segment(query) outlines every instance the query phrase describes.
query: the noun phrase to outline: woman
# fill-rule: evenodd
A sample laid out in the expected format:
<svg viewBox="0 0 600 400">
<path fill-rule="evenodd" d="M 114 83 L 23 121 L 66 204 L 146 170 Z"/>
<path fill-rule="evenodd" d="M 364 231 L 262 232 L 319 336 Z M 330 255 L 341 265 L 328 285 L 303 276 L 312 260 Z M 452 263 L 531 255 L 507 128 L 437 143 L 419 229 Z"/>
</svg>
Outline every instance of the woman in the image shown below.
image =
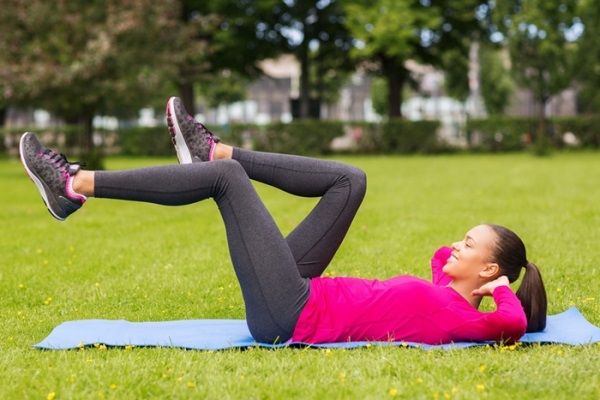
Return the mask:
<svg viewBox="0 0 600 400">
<path fill-rule="evenodd" d="M 334 278 L 320 277 L 342 242 L 363 199 L 366 189 L 366 177 L 360 169 L 337 162 L 296 156 L 249 151 L 226 145 L 188 114 L 178 98 L 171 98 L 167 105 L 167 124 L 181 164 L 120 171 L 85 171 L 76 163 L 69 163 L 66 158 L 42 146 L 32 133 L 22 135 L 20 146 L 21 158 L 27 172 L 38 188 L 51 214 L 62 221 L 82 206 L 89 197 L 142 201 L 171 206 L 190 204 L 209 198 L 214 199 L 224 221 L 231 258 L 244 298 L 248 326 L 255 340 L 268 343 L 289 341 L 315 343 L 368 340 L 375 341 L 399 340 L 436 344 L 458 341 L 516 341 L 527 331 L 536 331 L 545 328 L 546 298 L 540 274 L 535 265 L 528 262 L 522 241 L 511 230 L 495 225 L 479 225 L 470 230 L 464 239 L 437 251 L 432 259 L 433 283 L 407 275 L 381 281 L 346 277 Z M 259 181 L 298 196 L 320 197 L 318 204 L 290 234 L 284 238 L 253 187 L 251 180 Z M 493 296 L 497 310 L 485 314 L 477 309 L 483 296 Z M 515 296 L 508 284 L 518 279 L 522 268 L 526 268 L 523 282 Z"/>
</svg>

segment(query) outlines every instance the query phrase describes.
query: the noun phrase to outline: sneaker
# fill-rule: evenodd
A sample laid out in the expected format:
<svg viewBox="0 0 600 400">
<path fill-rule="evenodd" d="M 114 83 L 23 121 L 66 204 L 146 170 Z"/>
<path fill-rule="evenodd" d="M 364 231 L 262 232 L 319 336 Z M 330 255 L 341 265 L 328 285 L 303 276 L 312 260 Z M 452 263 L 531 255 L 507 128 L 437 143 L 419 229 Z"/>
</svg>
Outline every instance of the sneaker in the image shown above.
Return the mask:
<svg viewBox="0 0 600 400">
<path fill-rule="evenodd" d="M 87 199 L 85 196 L 75 193 L 72 188 L 72 178 L 80 170 L 84 163 L 70 163 L 63 154 L 58 154 L 42 145 L 33 133 L 28 132 L 22 135 L 20 142 L 20 157 L 27 173 L 38 189 L 50 213 L 59 220 L 64 220 L 83 205 Z"/>
<path fill-rule="evenodd" d="M 175 97 L 171 97 L 167 103 L 166 114 L 167 123 L 172 142 L 175 147 L 180 164 L 213 160 L 213 155 L 216 145 L 221 139 L 217 136 L 213 135 L 205 126 L 198 122 L 191 116 L 187 112 L 184 107 L 180 98 Z"/>
</svg>

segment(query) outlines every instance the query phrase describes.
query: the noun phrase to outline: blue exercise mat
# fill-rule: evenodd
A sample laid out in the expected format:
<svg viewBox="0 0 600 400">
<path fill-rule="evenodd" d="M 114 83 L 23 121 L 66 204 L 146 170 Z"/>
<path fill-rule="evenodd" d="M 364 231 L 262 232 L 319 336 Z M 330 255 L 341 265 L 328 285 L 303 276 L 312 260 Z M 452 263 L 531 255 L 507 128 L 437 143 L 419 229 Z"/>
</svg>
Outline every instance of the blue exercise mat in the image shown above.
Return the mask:
<svg viewBox="0 0 600 400">
<path fill-rule="evenodd" d="M 153 322 L 131 322 L 123 320 L 79 320 L 62 323 L 58 326 L 41 342 L 35 345 L 36 348 L 58 350 L 103 344 L 107 346 L 166 347 L 205 350 L 219 350 L 231 348 L 243 348 L 255 346 L 273 348 L 294 345 L 306 345 L 302 343 L 265 344 L 255 342 L 249 332 L 245 320 L 188 320 Z M 548 317 L 545 331 L 523 335 L 520 341 L 524 343 L 559 343 L 573 345 L 581 345 L 600 342 L 600 328 L 591 324 L 574 306 L 562 313 Z M 451 349 L 486 345 L 494 342 L 462 342 L 435 346 L 411 342 L 371 342 L 361 341 L 310 345 L 316 347 L 354 348 L 369 345 L 402 346 L 418 347 L 428 349 L 438 348 Z"/>
</svg>

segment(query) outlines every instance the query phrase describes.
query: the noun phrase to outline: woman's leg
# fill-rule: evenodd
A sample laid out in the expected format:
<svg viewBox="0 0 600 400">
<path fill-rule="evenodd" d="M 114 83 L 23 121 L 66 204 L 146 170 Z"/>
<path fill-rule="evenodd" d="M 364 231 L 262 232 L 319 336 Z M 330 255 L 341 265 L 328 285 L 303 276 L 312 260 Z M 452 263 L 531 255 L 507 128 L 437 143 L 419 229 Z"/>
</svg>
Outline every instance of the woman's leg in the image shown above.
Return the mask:
<svg viewBox="0 0 600 400">
<path fill-rule="evenodd" d="M 309 281 L 301 277 L 296 268 L 296 263 L 288 245 L 266 208 L 258 196 L 247 175 L 239 163 L 232 160 L 220 160 L 215 162 L 155 167 L 134 170 L 110 172 L 100 171 L 95 173 L 95 197 L 102 197 L 149 202 L 166 205 L 185 205 L 213 197 L 224 220 L 232 262 L 241 287 L 246 307 L 247 322 L 255 340 L 267 342 L 285 341 L 291 338 L 296 322 L 309 296 Z"/>
<path fill-rule="evenodd" d="M 312 277 L 319 276 L 327 266 L 342 242 L 364 196 L 366 188 L 366 179 L 364 173 L 357 168 L 335 162 L 295 156 L 245 151 L 222 144 L 219 138 L 188 114 L 179 98 L 174 97 L 168 100 L 166 113 L 168 128 L 179 159 L 181 163 L 189 163 L 233 158 L 240 162 L 251 179 L 260 181 L 300 196 L 317 197 L 322 196 L 320 202 L 293 232 L 286 238 L 303 277 Z"/>
<path fill-rule="evenodd" d="M 167 205 L 180 205 L 193 203 L 212 197 L 216 202 L 224 221 L 233 265 L 240 284 L 245 302 L 249 328 L 256 340 L 270 342 L 277 340 L 284 341 L 291 337 L 299 315 L 309 296 L 309 280 L 301 277 L 288 245 L 255 191 L 246 173 L 238 162 L 229 160 L 183 165 L 154 167 L 125 171 L 82 171 L 78 164 L 70 163 L 61 155 L 43 146 L 32 133 L 22 135 L 20 146 L 21 159 L 27 173 L 35 184 L 52 215 L 61 220 L 66 218 L 81 207 L 89 196 L 149 202 Z"/>
<path fill-rule="evenodd" d="M 250 178 L 278 188 L 292 194 L 307 197 L 321 197 L 320 201 L 309 214 L 286 238 L 302 277 L 319 277 L 329 264 L 343 240 L 364 197 L 366 189 L 366 177 L 363 171 L 356 167 L 337 162 L 291 155 L 257 152 L 234 148 L 232 157 L 241 164 Z"/>
</svg>

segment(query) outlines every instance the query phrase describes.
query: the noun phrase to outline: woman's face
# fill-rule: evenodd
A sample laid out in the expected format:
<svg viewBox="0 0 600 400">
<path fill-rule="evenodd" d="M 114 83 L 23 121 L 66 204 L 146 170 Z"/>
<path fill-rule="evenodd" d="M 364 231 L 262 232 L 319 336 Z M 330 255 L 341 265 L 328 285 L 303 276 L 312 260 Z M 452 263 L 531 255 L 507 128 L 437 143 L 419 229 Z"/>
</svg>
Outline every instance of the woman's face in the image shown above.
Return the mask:
<svg viewBox="0 0 600 400">
<path fill-rule="evenodd" d="M 496 235 L 492 229 L 485 225 L 480 225 L 473 228 L 467 232 L 463 240 L 452 244 L 452 254 L 443 268 L 443 272 L 454 280 L 468 278 L 472 278 L 477 275 L 491 263 L 494 261 L 491 258 Z"/>
</svg>

